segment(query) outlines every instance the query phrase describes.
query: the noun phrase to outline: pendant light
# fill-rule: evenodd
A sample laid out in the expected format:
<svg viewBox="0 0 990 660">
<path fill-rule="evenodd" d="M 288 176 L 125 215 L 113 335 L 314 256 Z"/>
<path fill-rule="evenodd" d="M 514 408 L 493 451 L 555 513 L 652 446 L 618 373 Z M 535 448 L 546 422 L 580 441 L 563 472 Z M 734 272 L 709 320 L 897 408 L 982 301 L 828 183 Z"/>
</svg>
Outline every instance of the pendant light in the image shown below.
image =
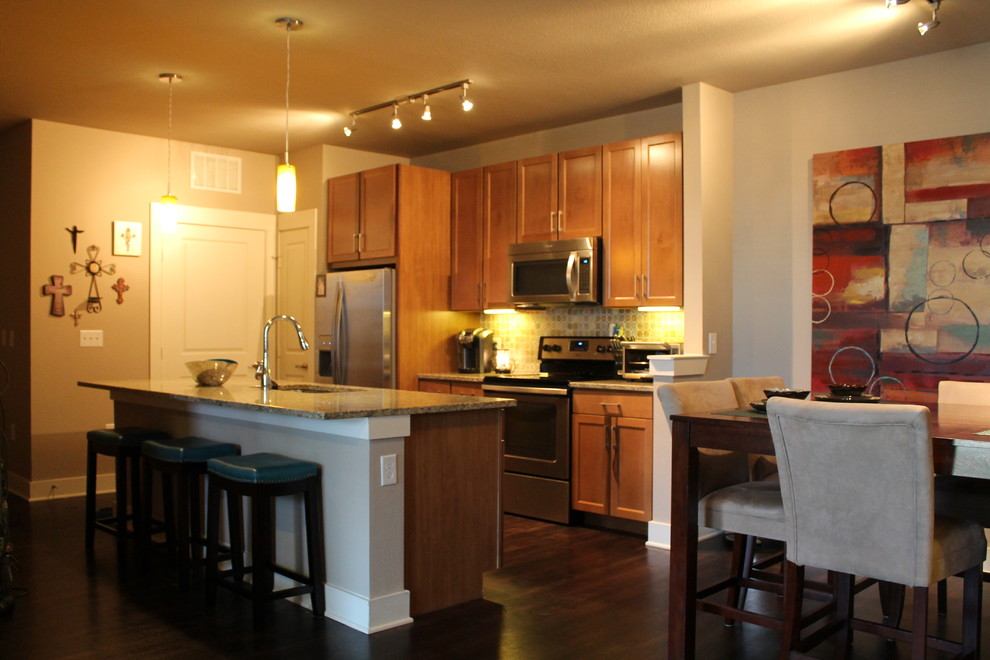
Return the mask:
<svg viewBox="0 0 990 660">
<path fill-rule="evenodd" d="M 168 114 L 167 161 L 167 193 L 161 197 L 160 217 L 162 221 L 161 228 L 162 233 L 176 233 L 178 217 L 177 199 L 171 192 L 171 147 L 173 115 L 172 106 L 173 83 L 181 82 L 182 78 L 178 73 L 160 73 L 159 82 L 168 83 L 169 89 Z"/>
<path fill-rule="evenodd" d="M 290 35 L 292 30 L 301 28 L 303 24 L 301 20 L 293 18 L 280 18 L 275 21 L 277 26 L 286 30 L 286 74 L 285 97 L 286 113 L 284 162 L 277 167 L 276 193 L 277 212 L 294 212 L 296 207 L 296 178 L 295 167 L 289 164 L 289 97 L 290 75 Z"/>
</svg>

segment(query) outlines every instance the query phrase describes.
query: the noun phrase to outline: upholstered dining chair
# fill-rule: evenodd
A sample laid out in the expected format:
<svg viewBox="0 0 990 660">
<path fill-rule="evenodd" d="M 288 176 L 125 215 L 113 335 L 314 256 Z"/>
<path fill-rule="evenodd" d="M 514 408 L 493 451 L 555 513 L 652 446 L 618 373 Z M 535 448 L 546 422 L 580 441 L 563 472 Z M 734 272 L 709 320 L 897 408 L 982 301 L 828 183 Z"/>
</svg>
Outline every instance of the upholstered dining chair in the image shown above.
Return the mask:
<svg viewBox="0 0 990 660">
<path fill-rule="evenodd" d="M 733 577 L 727 586 L 727 600 L 724 608 L 699 597 L 700 607 L 725 617 L 727 626 L 734 619 L 744 620 L 773 628 L 783 623 L 761 615 L 754 619 L 740 612 L 744 604 L 745 593 L 739 586 L 749 580 L 752 562 L 746 559 L 749 540 L 756 537 L 778 540 L 785 538 L 784 514 L 778 485 L 774 482 L 750 481 L 747 457 L 745 453 L 702 449 L 699 461 L 699 525 L 733 533 Z M 736 393 L 728 380 L 713 381 L 695 381 L 658 385 L 657 394 L 669 425 L 671 415 L 732 410 L 738 408 Z"/>
<path fill-rule="evenodd" d="M 737 407 L 743 409 L 748 408 L 751 402 L 760 401 L 766 398 L 764 390 L 771 389 L 779 389 L 787 387 L 785 380 L 781 377 L 775 376 L 766 376 L 764 377 L 734 377 L 728 378 L 736 395 Z M 750 463 L 751 479 L 758 480 L 768 478 L 776 474 L 776 465 L 774 457 L 762 456 L 750 456 Z"/>
<path fill-rule="evenodd" d="M 985 532 L 990 540 L 990 489 L 986 480 L 954 475 L 936 475 L 935 480 L 935 504 L 936 514 L 977 521 L 986 528 Z M 938 387 L 938 401 L 940 416 L 948 418 L 954 415 L 978 415 L 987 419 L 987 424 L 990 429 L 990 382 L 975 382 L 942 380 Z M 944 616 L 947 608 L 947 584 L 943 581 L 938 584 L 938 613 Z M 984 563 L 983 579 L 990 583 L 990 555 Z"/>
<path fill-rule="evenodd" d="M 934 515 L 934 473 L 929 411 L 926 407 L 900 404 L 880 405 L 789 400 L 775 397 L 768 402 L 767 409 L 779 469 L 782 500 L 786 518 L 785 630 L 781 658 L 803 645 L 798 641 L 804 567 L 809 566 L 837 572 L 836 618 L 814 635 L 816 640 L 837 631 L 836 657 L 845 658 L 853 629 L 912 643 L 912 658 L 923 658 L 929 643 L 943 649 L 978 658 L 982 594 L 980 568 L 987 548 L 981 525 Z M 852 576 L 860 576 L 913 587 L 912 631 L 855 618 Z M 928 638 L 928 586 L 956 573 L 964 573 L 962 644 Z"/>
</svg>

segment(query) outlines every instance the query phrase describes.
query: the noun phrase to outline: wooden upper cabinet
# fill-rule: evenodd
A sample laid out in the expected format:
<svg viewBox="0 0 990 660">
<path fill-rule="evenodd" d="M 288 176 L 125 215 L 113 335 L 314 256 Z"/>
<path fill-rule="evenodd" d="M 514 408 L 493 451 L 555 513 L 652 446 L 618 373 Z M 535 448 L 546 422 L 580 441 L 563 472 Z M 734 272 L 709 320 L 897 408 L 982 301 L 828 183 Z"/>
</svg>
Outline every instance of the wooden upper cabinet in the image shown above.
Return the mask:
<svg viewBox="0 0 990 660">
<path fill-rule="evenodd" d="M 397 166 L 390 165 L 358 173 L 346 175 L 328 180 L 328 232 L 327 259 L 329 263 L 388 259 L 396 257 L 396 214 Z"/>
<path fill-rule="evenodd" d="M 482 309 L 483 269 L 484 242 L 483 237 L 483 170 L 479 168 L 453 174 L 451 178 L 451 309 L 457 311 L 473 311 Z"/>
<path fill-rule="evenodd" d="M 659 305 L 680 306 L 683 302 L 683 248 L 681 134 L 669 134 L 660 136 L 610 144 L 604 147 L 603 186 L 604 281 L 604 306 L 623 307 Z"/>
<path fill-rule="evenodd" d="M 596 146 L 526 159 L 518 161 L 518 234 L 518 242 L 524 242 L 602 236 L 602 146 Z"/>
<path fill-rule="evenodd" d="M 508 246 L 516 241 L 517 229 L 517 165 L 515 161 L 486 167 L 483 172 L 484 198 L 484 212 L 483 304 L 485 308 L 511 308 L 508 255 Z"/>
<path fill-rule="evenodd" d="M 681 306 L 683 302 L 683 194 L 682 171 L 682 135 L 678 133 L 643 139 L 643 187 L 644 191 L 643 208 L 643 236 L 645 267 L 644 299 L 648 305 L 662 305 Z"/>
<path fill-rule="evenodd" d="M 358 250 L 359 218 L 359 197 L 360 177 L 358 173 L 328 179 L 327 206 L 328 223 L 327 228 L 328 245 L 327 258 L 328 262 L 357 260 L 359 256 Z"/>
</svg>

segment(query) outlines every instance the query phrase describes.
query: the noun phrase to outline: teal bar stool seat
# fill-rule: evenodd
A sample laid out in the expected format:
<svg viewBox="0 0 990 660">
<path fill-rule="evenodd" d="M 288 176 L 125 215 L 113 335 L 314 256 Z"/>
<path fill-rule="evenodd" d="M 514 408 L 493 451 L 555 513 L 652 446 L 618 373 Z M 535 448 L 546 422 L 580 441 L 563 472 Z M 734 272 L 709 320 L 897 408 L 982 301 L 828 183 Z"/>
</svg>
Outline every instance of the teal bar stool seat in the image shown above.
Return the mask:
<svg viewBox="0 0 990 660">
<path fill-rule="evenodd" d="M 318 464 L 271 453 L 254 454 L 210 459 L 206 464 L 209 477 L 207 515 L 207 603 L 215 604 L 217 587 L 221 586 L 252 599 L 256 618 L 262 604 L 276 599 L 309 593 L 314 616 L 322 616 L 325 609 L 325 563 L 322 501 L 321 469 Z M 303 498 L 308 570 L 307 576 L 277 564 L 274 542 L 275 522 L 275 497 L 301 494 Z M 246 566 L 235 561 L 230 569 L 220 571 L 218 542 L 220 525 L 219 506 L 222 491 L 227 493 L 229 513 L 240 512 L 240 497 L 249 497 L 251 502 L 251 566 Z M 243 549 L 239 523 L 232 516 L 230 522 L 230 548 L 233 558 L 241 556 Z M 297 582 L 299 586 L 274 591 L 274 577 L 276 573 Z M 243 577 L 251 574 L 252 584 L 246 587 Z"/>
<path fill-rule="evenodd" d="M 201 511 L 202 478 L 207 472 L 207 461 L 212 458 L 237 455 L 241 451 L 237 445 L 227 442 L 219 442 L 196 436 L 147 440 L 141 445 L 143 460 L 143 520 L 142 539 L 147 547 L 151 545 L 152 496 L 153 474 L 157 471 L 160 477 L 164 518 L 165 546 L 178 560 L 182 587 L 187 586 L 190 565 L 202 559 L 201 549 L 205 547 Z"/>
<path fill-rule="evenodd" d="M 111 430 L 92 430 L 87 433 L 86 495 L 85 510 L 85 547 L 88 553 L 93 550 L 95 531 L 100 530 L 117 537 L 118 556 L 122 557 L 126 547 L 126 538 L 138 532 L 141 527 L 141 475 L 140 470 L 141 446 L 144 441 L 169 438 L 169 434 L 161 431 L 137 427 L 125 427 Z M 96 504 L 97 455 L 113 456 L 115 465 L 116 510 L 112 516 L 96 519 Z M 128 481 L 130 481 L 130 511 L 128 514 Z M 132 521 L 132 528 L 128 530 L 128 520 Z"/>
</svg>

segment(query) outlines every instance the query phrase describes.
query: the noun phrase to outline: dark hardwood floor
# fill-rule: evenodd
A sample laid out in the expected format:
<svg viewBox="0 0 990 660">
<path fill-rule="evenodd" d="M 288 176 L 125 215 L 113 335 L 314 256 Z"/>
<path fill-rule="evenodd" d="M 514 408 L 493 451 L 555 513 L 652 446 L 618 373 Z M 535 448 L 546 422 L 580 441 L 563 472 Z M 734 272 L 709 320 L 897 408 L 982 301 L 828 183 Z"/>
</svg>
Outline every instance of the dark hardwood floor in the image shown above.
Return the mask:
<svg viewBox="0 0 990 660">
<path fill-rule="evenodd" d="M 274 603 L 265 619 L 255 628 L 249 601 L 221 589 L 215 612 L 205 609 L 198 576 L 189 592 L 180 591 L 175 573 L 158 558 L 147 573 L 133 557 L 118 567 L 113 539 L 98 533 L 94 556 L 88 560 L 82 543 L 83 500 L 76 498 L 26 504 L 18 499 L 11 500 L 13 554 L 19 566 L 14 584 L 19 593 L 12 614 L 0 618 L 0 660 L 218 657 L 222 658 L 500 658 L 509 659 L 620 658 L 624 660 L 666 657 L 668 553 L 646 548 L 641 538 L 610 532 L 542 523 L 512 516 L 506 516 L 504 566 L 485 577 L 485 599 L 421 617 L 411 625 L 367 636 L 328 619 L 314 619 L 308 611 L 285 601 Z M 774 632 L 749 624 L 727 629 L 717 617 L 698 614 L 698 658 L 762 660 L 777 657 L 779 638 Z M 906 658 L 906 649 L 861 634 L 855 637 L 854 659 Z M 728 547 L 720 538 L 703 543 L 702 576 L 718 576 L 728 560 Z M 958 635 L 959 580 L 951 581 L 948 634 Z M 878 607 L 874 587 L 857 601 L 858 612 L 874 614 Z M 755 593 L 752 601 L 769 608 L 780 607 L 777 598 Z M 824 643 L 813 655 L 829 659 L 833 648 Z M 990 630 L 990 607 L 984 607 L 984 630 Z M 984 643 L 983 659 L 990 657 Z"/>
</svg>

